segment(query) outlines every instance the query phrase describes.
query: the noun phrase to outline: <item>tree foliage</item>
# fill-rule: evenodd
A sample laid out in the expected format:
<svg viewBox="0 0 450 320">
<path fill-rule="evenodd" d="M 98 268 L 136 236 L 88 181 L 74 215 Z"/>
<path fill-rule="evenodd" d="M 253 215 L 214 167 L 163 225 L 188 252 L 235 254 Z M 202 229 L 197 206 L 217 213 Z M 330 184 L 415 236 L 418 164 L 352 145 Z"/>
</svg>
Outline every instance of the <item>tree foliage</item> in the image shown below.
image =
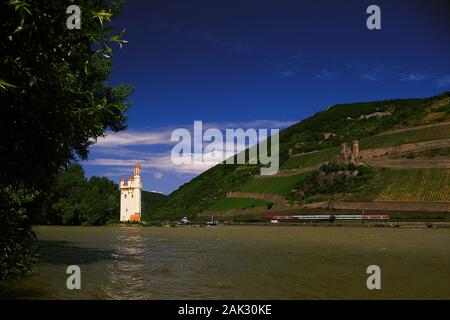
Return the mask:
<svg viewBox="0 0 450 320">
<path fill-rule="evenodd" d="M 37 193 L 30 189 L 26 189 L 22 187 L 15 187 L 9 186 L 2 189 L 0 193 L 0 280 L 8 279 L 12 279 L 32 271 L 37 259 L 32 243 L 35 236 L 31 229 L 30 219 L 28 215 L 28 211 L 32 211 Z"/>
<path fill-rule="evenodd" d="M 58 177 L 50 190 L 46 194 L 45 201 L 39 223 L 43 224 L 62 225 L 91 225 L 96 226 L 103 225 L 109 221 L 118 220 L 120 207 L 120 193 L 117 184 L 105 177 L 92 177 L 88 180 L 81 165 L 77 164 L 73 164 L 69 168 L 60 171 Z"/>
<path fill-rule="evenodd" d="M 351 193 L 360 191 L 374 175 L 374 171 L 369 167 L 362 165 L 357 167 L 352 164 L 327 164 L 322 166 L 319 170 L 314 171 L 307 179 L 294 187 L 290 196 L 290 200 L 299 201 L 304 200 L 312 196 L 324 194 L 328 194 Z"/>
<path fill-rule="evenodd" d="M 0 258 L 0 264 L 4 270 L 18 270 L 28 264 L 23 262 L 30 244 L 29 226 L 36 215 L 39 196 L 51 183 L 60 168 L 66 166 L 77 157 L 85 159 L 88 155 L 88 147 L 108 130 L 117 131 L 124 129 L 126 118 L 125 112 L 129 106 L 127 99 L 132 90 L 128 85 L 111 86 L 106 82 L 112 66 L 112 44 L 123 45 L 122 32 L 115 33 L 109 22 L 120 12 L 122 1 L 89 0 L 46 0 L 0 0 L 0 20 L 2 24 L 0 36 L 0 142 L 0 195 L 2 199 L 0 232 L 2 252 Z M 66 25 L 67 18 L 66 9 L 74 3 L 81 8 L 82 26 L 80 30 L 69 30 Z M 22 193 L 35 194 L 34 199 L 27 199 L 33 206 L 25 206 Z M 0 279 L 15 275 L 15 271 L 4 271 Z"/>
<path fill-rule="evenodd" d="M 57 225 L 86 226 L 99 226 L 111 223 L 119 222 L 120 212 L 120 193 L 119 186 L 113 181 L 105 177 L 100 177 L 94 176 L 89 179 L 86 178 L 83 168 L 80 164 L 72 164 L 66 169 L 61 169 L 56 180 L 42 198 L 44 202 L 37 222 L 40 224 Z M 149 214 L 166 196 L 158 193 L 142 191 L 142 212 Z"/>
<path fill-rule="evenodd" d="M 76 156 L 86 158 L 88 154 L 88 147 L 109 128 L 115 132 L 124 128 L 126 118 L 125 113 L 129 105 L 124 101 L 131 93 L 129 86 L 112 87 L 106 81 L 111 69 L 111 42 L 121 43 L 120 37 L 112 34 L 112 28 L 96 17 L 101 13 L 111 12 L 112 18 L 117 12 L 117 6 L 107 6 L 105 1 L 93 0 L 77 1 L 82 13 L 82 30 L 69 30 L 66 26 L 67 15 L 65 10 L 73 1 L 52 0 L 48 1 L 22 1 L 13 0 L 2 2 L 0 6 L 2 26 L 0 45 L 1 80 L 8 85 L 0 90 L 2 114 L 0 121 L 0 163 L 3 168 L 9 168 L 0 172 L 0 181 L 11 183 L 17 180 L 34 184 L 45 184 L 49 173 L 56 173 L 58 169 Z"/>
</svg>

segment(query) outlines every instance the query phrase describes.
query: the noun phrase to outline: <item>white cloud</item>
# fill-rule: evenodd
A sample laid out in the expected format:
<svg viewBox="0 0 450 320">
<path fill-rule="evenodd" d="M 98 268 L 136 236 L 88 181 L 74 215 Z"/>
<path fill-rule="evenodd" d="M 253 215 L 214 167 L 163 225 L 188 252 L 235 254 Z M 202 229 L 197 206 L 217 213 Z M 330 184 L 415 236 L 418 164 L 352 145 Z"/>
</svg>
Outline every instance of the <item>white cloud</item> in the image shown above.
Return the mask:
<svg viewBox="0 0 450 320">
<path fill-rule="evenodd" d="M 286 69 L 287 70 L 282 70 L 284 71 L 280 72 L 280 76 L 281 75 L 285 77 L 290 77 L 296 74 L 297 72 L 296 70 L 292 70 Z"/>
<path fill-rule="evenodd" d="M 127 175 L 130 167 L 137 162 L 141 164 L 143 171 L 152 172 L 155 179 L 160 179 L 168 173 L 196 175 L 205 171 L 240 151 L 252 146 L 253 144 L 249 146 L 241 143 L 237 145 L 235 143 L 230 145 L 226 143 L 225 129 L 236 129 L 241 128 L 245 130 L 250 128 L 259 129 L 282 129 L 295 123 L 291 121 L 284 121 L 261 119 L 257 120 L 244 122 L 211 122 L 203 124 L 203 131 L 212 128 L 218 128 L 224 135 L 223 146 L 216 145 L 219 149 L 213 150 L 203 155 L 203 162 L 192 161 L 188 164 L 176 164 L 172 161 L 171 154 L 171 146 L 175 144 L 171 140 L 172 128 L 166 128 L 159 130 L 139 131 L 133 130 L 117 133 L 113 133 L 102 139 L 91 148 L 93 159 L 82 163 L 85 165 L 90 166 L 97 166 L 106 168 L 104 175 L 111 176 Z M 164 145 L 168 146 L 167 151 L 161 152 L 162 151 L 155 152 L 151 150 L 156 145 Z M 193 145 L 190 153 L 184 155 L 193 161 L 195 150 Z M 193 136 L 192 123 L 188 126 L 185 126 Z M 210 143 L 205 143 L 202 149 Z M 135 150 L 137 146 L 140 150 Z M 147 150 L 143 151 L 144 146 Z M 258 141 L 261 142 L 261 136 Z"/>
<path fill-rule="evenodd" d="M 162 178 L 162 172 L 171 172 L 181 174 L 199 174 L 222 162 L 239 151 L 244 150 L 250 146 L 243 144 L 235 144 L 229 145 L 224 141 L 222 149 L 213 151 L 203 154 L 203 161 L 199 162 L 194 161 L 195 155 L 193 152 L 189 152 L 184 155 L 189 159 L 191 159 L 190 163 L 182 164 L 176 164 L 172 161 L 171 150 L 165 153 L 161 153 L 137 151 L 124 148 L 100 148 L 97 152 L 99 157 L 83 162 L 84 165 L 91 166 L 104 166 L 109 168 L 105 175 L 110 176 L 116 176 L 128 173 L 130 167 L 136 163 L 140 163 L 143 169 L 155 170 L 157 171 L 153 176 L 157 179 Z M 123 167 L 128 169 L 120 169 Z"/>
<path fill-rule="evenodd" d="M 253 128 L 257 129 L 261 128 L 274 129 L 282 129 L 290 126 L 296 123 L 296 121 L 284 121 L 276 120 L 262 119 L 257 120 L 248 121 L 226 122 L 211 122 L 204 124 L 204 128 L 217 128 L 222 130 L 227 128 L 232 129 L 242 128 L 244 129 Z"/>
<path fill-rule="evenodd" d="M 377 62 L 369 62 L 362 60 L 352 61 L 345 63 L 346 67 L 354 70 L 359 73 L 359 77 L 364 80 L 371 81 L 381 81 L 387 79 L 393 79 L 398 78 L 401 74 L 397 71 L 397 67 L 389 63 Z"/>
<path fill-rule="evenodd" d="M 153 175 L 154 178 L 160 180 L 158 179 L 162 179 L 164 175 L 163 174 L 159 172 L 155 172 Z"/>
<path fill-rule="evenodd" d="M 155 131 L 139 131 L 129 130 L 116 133 L 112 132 L 108 133 L 106 137 L 102 137 L 98 139 L 95 146 L 100 147 L 118 146 L 129 145 L 159 145 L 166 144 L 170 143 L 170 134 L 171 132 L 167 130 Z"/>
<path fill-rule="evenodd" d="M 316 75 L 316 78 L 322 80 L 330 80 L 336 77 L 336 74 L 333 72 L 326 69 L 322 69 L 320 73 Z"/>
<path fill-rule="evenodd" d="M 381 81 L 383 79 L 382 75 L 375 73 L 364 73 L 360 74 L 361 79 L 371 81 Z"/>
<path fill-rule="evenodd" d="M 158 193 L 163 195 L 167 195 L 164 193 L 159 191 L 153 190 L 149 192 L 155 193 Z"/>
<path fill-rule="evenodd" d="M 401 81 L 403 81 L 418 82 L 424 80 L 428 77 L 426 75 L 422 74 L 418 74 L 410 73 L 412 74 L 405 75 L 401 77 L 400 78 Z"/>
<path fill-rule="evenodd" d="M 439 87 L 445 87 L 450 86 L 450 75 L 446 75 L 440 78 L 436 79 L 436 85 Z"/>
<path fill-rule="evenodd" d="M 108 133 L 107 136 L 99 138 L 93 148 L 106 148 L 124 146 L 139 146 L 162 145 L 172 145 L 171 138 L 172 131 L 178 128 L 185 128 L 193 132 L 192 128 L 193 124 L 183 126 L 162 128 L 158 130 L 128 130 L 116 133 L 112 132 Z M 216 128 L 220 130 L 241 128 L 247 129 L 248 128 L 266 128 L 270 129 L 275 128 L 285 128 L 295 123 L 292 121 L 283 121 L 275 120 L 261 119 L 244 122 L 211 122 L 203 124 L 203 129 Z"/>
<path fill-rule="evenodd" d="M 125 169 L 121 171 L 110 171 L 102 172 L 101 171 L 100 176 L 110 177 L 125 176 L 130 174 L 130 170 L 128 167 L 125 171 Z"/>
<path fill-rule="evenodd" d="M 122 157 L 128 157 L 127 159 L 109 158 L 98 158 L 90 160 L 84 162 L 85 165 L 115 167 L 125 167 L 129 168 L 136 163 L 140 163 L 143 169 L 159 170 L 153 175 L 157 179 L 162 178 L 162 172 L 173 172 L 183 174 L 200 174 L 224 160 L 227 153 L 226 150 L 219 150 L 215 152 L 208 153 L 203 156 L 204 162 L 193 162 L 189 164 L 177 164 L 173 163 L 170 152 L 166 153 L 157 153 L 135 152 L 132 150 L 119 149 L 116 155 L 113 150 L 109 150 L 111 155 Z M 116 169 L 108 172 L 110 176 L 116 176 L 124 170 Z M 187 152 L 186 157 L 193 159 L 195 154 Z"/>
<path fill-rule="evenodd" d="M 182 174 L 199 174 L 207 170 L 217 163 L 199 163 L 185 164 L 177 165 L 172 162 L 170 155 L 153 155 L 146 159 L 123 159 L 101 158 L 85 161 L 84 165 L 98 166 L 117 167 L 125 167 L 130 168 L 136 163 L 140 163 L 143 170 L 147 169 L 164 171 L 169 172 L 174 172 Z"/>
</svg>

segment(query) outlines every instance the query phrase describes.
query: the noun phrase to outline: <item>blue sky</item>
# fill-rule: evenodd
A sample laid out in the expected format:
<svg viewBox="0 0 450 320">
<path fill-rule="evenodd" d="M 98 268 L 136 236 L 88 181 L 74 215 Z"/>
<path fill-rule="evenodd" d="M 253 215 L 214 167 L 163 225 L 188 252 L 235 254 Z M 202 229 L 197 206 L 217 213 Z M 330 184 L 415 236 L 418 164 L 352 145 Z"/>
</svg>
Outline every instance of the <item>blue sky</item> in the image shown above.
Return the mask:
<svg viewBox="0 0 450 320">
<path fill-rule="evenodd" d="M 130 42 L 124 48 L 115 50 L 113 74 L 110 79 L 111 84 L 128 83 L 135 87 L 135 92 L 131 99 L 133 106 L 129 111 L 128 130 L 118 135 L 110 135 L 91 148 L 89 161 L 82 163 L 88 175 L 105 175 L 117 181 L 120 177 L 132 174 L 133 161 L 140 160 L 143 164 L 144 189 L 168 194 L 207 168 L 199 166 L 174 166 L 170 160 L 171 143 L 170 134 L 174 128 L 190 128 L 195 120 L 202 120 L 207 127 L 226 128 L 283 128 L 333 104 L 391 98 L 426 97 L 450 90 L 450 6 L 447 1 L 390 0 L 382 1 L 345 0 L 287 1 L 220 0 L 177 1 L 171 0 L 149 1 L 127 0 L 123 13 L 115 22 L 118 29 L 127 29 L 125 38 Z M 370 31 L 366 27 L 366 7 L 376 3 L 381 9 L 382 29 Z"/>
</svg>

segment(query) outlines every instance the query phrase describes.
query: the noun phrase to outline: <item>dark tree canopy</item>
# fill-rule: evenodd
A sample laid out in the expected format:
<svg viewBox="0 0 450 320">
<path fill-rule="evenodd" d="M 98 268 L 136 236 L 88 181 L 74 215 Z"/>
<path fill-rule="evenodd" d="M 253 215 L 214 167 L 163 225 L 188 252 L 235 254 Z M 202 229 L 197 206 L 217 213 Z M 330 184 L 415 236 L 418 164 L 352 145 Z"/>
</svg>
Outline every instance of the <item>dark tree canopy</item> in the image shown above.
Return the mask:
<svg viewBox="0 0 450 320">
<path fill-rule="evenodd" d="M 51 188 L 45 195 L 44 204 L 38 221 L 40 224 L 61 225 L 83 225 L 98 226 L 103 225 L 108 222 L 115 222 L 119 220 L 120 200 L 120 192 L 117 184 L 105 177 L 92 177 L 86 180 L 84 171 L 81 165 L 77 164 L 73 164 L 66 169 L 61 170 Z"/>
<path fill-rule="evenodd" d="M 86 158 L 89 146 L 108 129 L 116 131 L 124 128 L 126 117 L 124 113 L 129 107 L 125 100 L 131 93 L 130 86 L 111 87 L 106 81 L 111 69 L 112 43 L 122 44 L 121 35 L 112 35 L 113 29 L 106 23 L 119 12 L 120 7 L 117 2 L 107 6 L 107 1 L 93 0 L 68 1 L 60 0 L 39 1 L 41 0 L 9 1 L 2 0 L 0 7 L 2 29 L 0 35 L 0 63 L 1 67 L 0 80 L 0 103 L 2 114 L 0 118 L 0 166 L 5 169 L 0 172 L 0 182 L 5 183 L 26 182 L 35 185 L 44 184 L 49 175 L 55 174 L 60 167 L 76 157 Z M 70 4 L 77 4 L 81 9 L 81 30 L 69 30 L 65 24 L 69 16 L 66 11 Z"/>
<path fill-rule="evenodd" d="M 0 264 L 0 280 L 14 277 L 30 269 L 34 260 L 30 244 L 33 237 L 30 225 L 39 212 L 43 193 L 62 167 L 67 167 L 74 159 L 88 157 L 88 147 L 108 130 L 117 131 L 125 129 L 126 111 L 129 106 L 127 99 L 132 92 L 128 85 L 110 86 L 107 81 L 112 65 L 112 46 L 122 46 L 122 31 L 115 33 L 110 21 L 121 11 L 122 1 L 94 0 L 0 0 L 0 155 Z M 68 30 L 67 25 L 67 8 L 71 5 L 78 5 L 81 10 L 81 30 Z"/>
</svg>

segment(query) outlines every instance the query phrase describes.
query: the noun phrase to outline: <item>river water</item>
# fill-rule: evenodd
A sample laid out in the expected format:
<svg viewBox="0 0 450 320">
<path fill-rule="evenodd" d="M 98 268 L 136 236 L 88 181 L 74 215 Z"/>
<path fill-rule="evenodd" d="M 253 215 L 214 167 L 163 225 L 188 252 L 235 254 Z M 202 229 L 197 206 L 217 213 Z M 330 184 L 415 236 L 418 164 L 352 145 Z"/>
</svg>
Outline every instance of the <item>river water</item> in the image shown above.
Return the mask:
<svg viewBox="0 0 450 320">
<path fill-rule="evenodd" d="M 41 249 L 41 261 L 36 273 L 17 282 L 0 285 L 0 297 L 26 299 L 420 299 L 450 299 L 450 229 L 410 229 L 341 227 L 238 227 L 228 226 L 207 228 L 180 227 L 176 228 L 104 227 L 37 227 L 38 243 Z M 81 290 L 68 290 L 66 286 L 66 268 L 70 265 L 78 265 L 81 269 Z M 381 290 L 368 290 L 366 285 L 367 275 L 366 270 L 369 265 L 378 265 L 381 269 Z"/>
</svg>

